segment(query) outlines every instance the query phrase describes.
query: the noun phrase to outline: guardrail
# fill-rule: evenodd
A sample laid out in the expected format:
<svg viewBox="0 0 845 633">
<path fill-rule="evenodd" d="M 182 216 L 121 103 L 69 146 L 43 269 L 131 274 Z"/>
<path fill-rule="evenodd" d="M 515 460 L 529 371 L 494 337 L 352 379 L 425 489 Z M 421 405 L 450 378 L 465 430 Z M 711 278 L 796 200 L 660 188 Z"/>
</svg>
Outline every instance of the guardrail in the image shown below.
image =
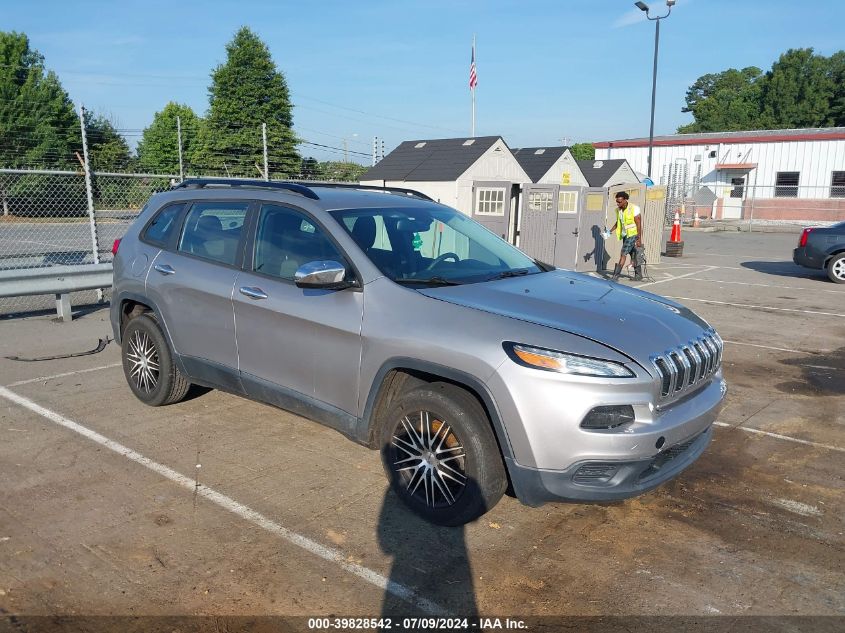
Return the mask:
<svg viewBox="0 0 845 633">
<path fill-rule="evenodd" d="M 113 279 L 113 267 L 111 263 L 68 266 L 55 266 L 14 270 L 0 270 L 0 298 L 50 294 L 55 294 L 57 315 L 62 321 L 69 322 L 72 318 L 70 298 L 70 292 L 107 288 L 111 287 Z"/>
</svg>

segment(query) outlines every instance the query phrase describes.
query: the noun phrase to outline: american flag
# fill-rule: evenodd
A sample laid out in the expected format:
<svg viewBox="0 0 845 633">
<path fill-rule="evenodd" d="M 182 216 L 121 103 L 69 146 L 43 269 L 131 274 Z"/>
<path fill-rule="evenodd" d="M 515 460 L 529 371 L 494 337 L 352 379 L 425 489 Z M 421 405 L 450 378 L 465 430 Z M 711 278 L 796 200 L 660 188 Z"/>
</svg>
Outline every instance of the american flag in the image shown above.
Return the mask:
<svg viewBox="0 0 845 633">
<path fill-rule="evenodd" d="M 475 60 L 475 48 L 473 43 L 469 79 L 469 86 L 471 90 L 475 89 L 477 85 L 477 74 Z"/>
</svg>

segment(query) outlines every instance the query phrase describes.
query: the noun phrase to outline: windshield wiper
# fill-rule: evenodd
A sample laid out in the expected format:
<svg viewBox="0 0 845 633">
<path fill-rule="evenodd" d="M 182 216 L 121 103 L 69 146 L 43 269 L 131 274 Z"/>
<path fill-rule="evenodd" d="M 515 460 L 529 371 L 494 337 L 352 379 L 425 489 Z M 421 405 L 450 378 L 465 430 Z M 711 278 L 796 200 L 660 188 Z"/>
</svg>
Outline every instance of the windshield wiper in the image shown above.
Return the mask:
<svg viewBox="0 0 845 633">
<path fill-rule="evenodd" d="M 504 271 L 487 278 L 486 281 L 489 281 L 507 278 L 515 277 L 524 276 L 529 274 L 529 270 L 526 268 L 518 269 Z"/>
<path fill-rule="evenodd" d="M 393 279 L 397 284 L 406 285 L 418 284 L 423 285 L 450 285 L 461 285 L 462 282 L 451 280 L 438 276 L 417 279 L 413 278 Z"/>
</svg>

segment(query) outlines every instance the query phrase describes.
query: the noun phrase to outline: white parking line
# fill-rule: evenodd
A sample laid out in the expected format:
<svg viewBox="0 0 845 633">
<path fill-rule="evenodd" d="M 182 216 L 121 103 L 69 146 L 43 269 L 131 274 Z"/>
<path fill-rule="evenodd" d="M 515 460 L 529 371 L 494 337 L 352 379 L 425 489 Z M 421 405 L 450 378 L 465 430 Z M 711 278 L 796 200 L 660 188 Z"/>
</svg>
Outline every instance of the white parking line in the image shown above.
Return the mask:
<svg viewBox="0 0 845 633">
<path fill-rule="evenodd" d="M 748 346 L 771 350 L 793 353 L 799 353 L 811 355 L 828 353 L 829 350 L 807 351 L 809 350 L 799 350 L 775 347 L 757 344 L 726 340 L 722 342 L 738 345 Z"/>
<path fill-rule="evenodd" d="M 202 484 L 142 455 L 127 447 L 7 389 L 0 386 L 0 396 L 96 443 L 158 474 L 184 488 L 212 502 L 247 521 L 320 558 L 337 565 L 346 571 L 432 615 L 446 615 L 446 610 L 439 605 L 421 596 L 406 586 L 389 579 L 375 571 L 361 565 L 348 562 L 348 555 L 341 551 L 321 544 L 284 527 L 252 509 Z"/>
<path fill-rule="evenodd" d="M 715 421 L 714 425 L 742 431 L 800 444 L 845 453 L 845 448 L 835 446 L 792 437 L 784 435 L 747 427 L 736 426 L 721 422 Z"/>
<path fill-rule="evenodd" d="M 7 387 L 12 387 L 55 379 L 79 374 L 92 372 L 111 368 L 120 367 L 122 363 L 115 363 L 111 364 L 90 368 L 66 372 L 52 375 L 33 378 L 10 383 Z"/>
<path fill-rule="evenodd" d="M 809 288 L 785 286 L 774 284 L 769 284 L 755 283 L 732 281 L 728 281 L 712 279 L 699 279 L 692 277 L 694 278 L 688 278 L 688 281 L 696 281 L 714 283 L 718 283 L 762 287 L 771 287 L 781 289 L 798 290 L 812 292 L 823 292 L 835 294 L 845 295 L 845 287 L 841 290 L 837 290 L 818 288 Z"/>
<path fill-rule="evenodd" d="M 686 278 L 696 274 L 705 273 L 716 268 L 716 266 L 709 266 L 703 270 L 699 270 L 681 275 L 673 276 L 669 278 L 651 282 L 648 282 L 635 287 L 640 288 L 647 286 L 673 281 L 680 279 Z"/>
<path fill-rule="evenodd" d="M 810 314 L 829 316 L 845 318 L 845 314 L 833 313 L 818 311 L 796 309 L 782 308 L 775 307 L 725 302 L 707 299 L 702 299 L 685 297 L 669 296 L 665 296 L 670 299 L 681 300 L 694 301 L 714 304 L 765 310 L 781 311 Z"/>
</svg>

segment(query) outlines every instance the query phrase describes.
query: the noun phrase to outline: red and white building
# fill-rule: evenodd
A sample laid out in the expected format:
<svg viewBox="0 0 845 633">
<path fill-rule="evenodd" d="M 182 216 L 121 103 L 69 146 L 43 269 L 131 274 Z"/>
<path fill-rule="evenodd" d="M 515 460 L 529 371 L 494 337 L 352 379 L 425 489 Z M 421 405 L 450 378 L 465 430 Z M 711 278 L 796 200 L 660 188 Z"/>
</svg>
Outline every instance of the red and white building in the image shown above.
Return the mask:
<svg viewBox="0 0 845 633">
<path fill-rule="evenodd" d="M 722 219 L 747 219 L 845 221 L 845 127 L 831 128 L 748 131 L 654 136 L 652 179 L 656 185 L 667 185 L 669 199 L 684 203 L 700 216 Z M 637 173 L 647 174 L 648 138 L 595 142 L 596 160 L 626 159 Z"/>
</svg>

